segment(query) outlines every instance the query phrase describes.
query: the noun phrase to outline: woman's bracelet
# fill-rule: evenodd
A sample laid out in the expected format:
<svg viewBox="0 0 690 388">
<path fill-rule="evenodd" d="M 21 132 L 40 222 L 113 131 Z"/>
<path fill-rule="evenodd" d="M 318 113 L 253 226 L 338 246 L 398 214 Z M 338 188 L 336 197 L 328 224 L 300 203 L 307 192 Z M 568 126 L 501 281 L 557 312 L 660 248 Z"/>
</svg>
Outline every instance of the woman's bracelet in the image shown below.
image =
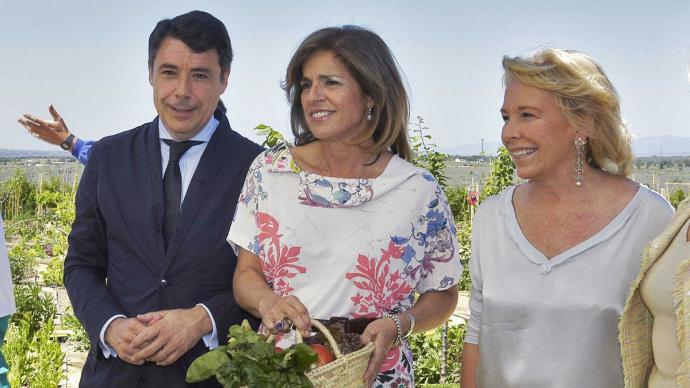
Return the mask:
<svg viewBox="0 0 690 388">
<path fill-rule="evenodd" d="M 415 316 L 408 312 L 401 313 L 406 316 L 410 322 L 410 326 L 408 330 L 402 337 L 402 339 L 407 339 L 413 332 L 416 322 Z"/>
<path fill-rule="evenodd" d="M 387 313 L 383 313 L 383 318 L 390 318 L 395 323 L 396 329 L 396 338 L 393 344 L 392 343 L 392 347 L 396 347 L 401 345 L 403 337 L 402 336 L 402 324 L 399 317 L 396 315 L 392 315 Z"/>
</svg>

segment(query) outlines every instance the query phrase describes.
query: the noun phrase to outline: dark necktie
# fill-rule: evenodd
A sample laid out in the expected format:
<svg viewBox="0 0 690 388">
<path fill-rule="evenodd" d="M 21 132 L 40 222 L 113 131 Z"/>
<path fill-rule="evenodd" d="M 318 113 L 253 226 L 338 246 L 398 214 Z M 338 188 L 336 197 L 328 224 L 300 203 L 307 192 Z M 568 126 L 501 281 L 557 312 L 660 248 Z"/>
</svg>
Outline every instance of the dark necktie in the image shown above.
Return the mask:
<svg viewBox="0 0 690 388">
<path fill-rule="evenodd" d="M 184 153 L 191 147 L 203 143 L 199 141 L 185 141 L 179 142 L 169 139 L 163 139 L 170 147 L 168 163 L 165 171 L 164 178 L 165 209 L 164 234 L 165 248 L 167 249 L 177 227 L 181 213 L 181 195 L 182 189 L 181 174 L 179 162 Z"/>
</svg>

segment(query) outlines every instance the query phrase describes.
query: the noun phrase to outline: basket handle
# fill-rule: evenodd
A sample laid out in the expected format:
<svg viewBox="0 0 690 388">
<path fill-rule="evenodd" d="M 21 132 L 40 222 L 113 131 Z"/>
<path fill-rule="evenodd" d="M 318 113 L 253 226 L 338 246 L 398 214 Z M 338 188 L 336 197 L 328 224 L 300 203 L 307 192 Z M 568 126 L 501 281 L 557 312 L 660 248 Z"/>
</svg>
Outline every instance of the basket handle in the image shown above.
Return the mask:
<svg viewBox="0 0 690 388">
<path fill-rule="evenodd" d="M 343 357 L 342 353 L 337 343 L 328 329 L 328 328 L 319 321 L 310 317 L 311 325 L 317 328 L 324 336 L 328 341 L 334 353 L 336 359 Z M 296 332 L 296 343 L 302 343 L 303 341 L 302 335 L 299 330 L 295 330 Z"/>
</svg>

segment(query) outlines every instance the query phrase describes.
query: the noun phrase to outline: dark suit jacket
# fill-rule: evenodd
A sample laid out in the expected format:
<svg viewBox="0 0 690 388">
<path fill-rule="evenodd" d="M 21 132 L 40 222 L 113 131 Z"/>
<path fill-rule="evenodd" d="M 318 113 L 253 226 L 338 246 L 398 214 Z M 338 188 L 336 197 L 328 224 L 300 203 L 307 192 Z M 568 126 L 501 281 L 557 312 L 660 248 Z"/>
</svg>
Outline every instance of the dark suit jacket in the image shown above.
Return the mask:
<svg viewBox="0 0 690 388">
<path fill-rule="evenodd" d="M 164 309 L 190 308 L 201 302 L 208 307 L 215 319 L 219 343 L 226 343 L 229 326 L 245 319 L 258 323 L 248 313 L 237 306 L 232 293 L 232 281 L 237 259 L 226 239 L 247 169 L 262 148 L 231 130 L 227 118 L 218 111 L 214 114 L 220 122 L 200 160 L 182 204 L 180 226 L 166 254 L 164 247 L 162 228 L 165 209 L 163 188 L 158 119 L 126 132 L 104 138 L 94 145 L 76 196 L 76 217 L 69 238 L 69 247 L 65 263 L 65 284 L 76 315 L 87 331 L 92 347 L 82 374 L 81 387 L 183 387 L 187 367 L 198 356 L 208 350 L 201 341 L 174 364 L 168 367 L 158 367 L 151 363 L 136 367 L 117 358 L 104 359 L 99 342 L 100 331 L 108 319 L 117 314 L 133 317 L 138 314 Z M 203 386 L 217 386 L 215 379 L 211 380 Z"/>
</svg>

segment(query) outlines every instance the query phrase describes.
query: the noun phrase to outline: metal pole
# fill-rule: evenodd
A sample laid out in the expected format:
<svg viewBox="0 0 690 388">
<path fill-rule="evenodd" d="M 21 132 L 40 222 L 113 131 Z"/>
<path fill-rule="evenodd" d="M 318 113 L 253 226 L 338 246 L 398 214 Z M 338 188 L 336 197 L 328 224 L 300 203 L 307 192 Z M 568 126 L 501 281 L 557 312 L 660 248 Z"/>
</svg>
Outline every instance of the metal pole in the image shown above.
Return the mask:
<svg viewBox="0 0 690 388">
<path fill-rule="evenodd" d="M 441 362 L 440 381 L 441 385 L 446 383 L 447 355 L 447 342 L 448 322 L 446 321 L 443 326 L 442 335 L 442 347 Z"/>
</svg>

